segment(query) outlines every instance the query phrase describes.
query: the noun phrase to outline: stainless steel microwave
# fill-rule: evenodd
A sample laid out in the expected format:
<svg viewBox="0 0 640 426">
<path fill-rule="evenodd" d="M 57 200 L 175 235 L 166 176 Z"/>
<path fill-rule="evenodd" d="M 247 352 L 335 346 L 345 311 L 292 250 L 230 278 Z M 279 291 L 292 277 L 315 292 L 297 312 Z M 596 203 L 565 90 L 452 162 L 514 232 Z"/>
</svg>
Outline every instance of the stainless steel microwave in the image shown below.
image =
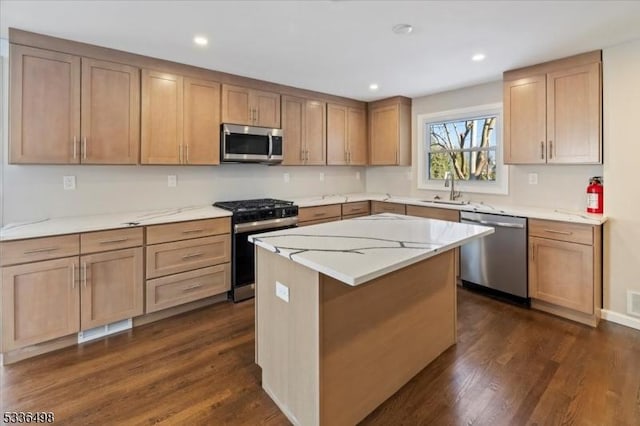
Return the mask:
<svg viewBox="0 0 640 426">
<path fill-rule="evenodd" d="M 283 158 L 283 130 L 277 129 L 229 124 L 221 124 L 221 162 L 242 162 L 257 163 L 276 164 L 282 162 Z"/>
</svg>

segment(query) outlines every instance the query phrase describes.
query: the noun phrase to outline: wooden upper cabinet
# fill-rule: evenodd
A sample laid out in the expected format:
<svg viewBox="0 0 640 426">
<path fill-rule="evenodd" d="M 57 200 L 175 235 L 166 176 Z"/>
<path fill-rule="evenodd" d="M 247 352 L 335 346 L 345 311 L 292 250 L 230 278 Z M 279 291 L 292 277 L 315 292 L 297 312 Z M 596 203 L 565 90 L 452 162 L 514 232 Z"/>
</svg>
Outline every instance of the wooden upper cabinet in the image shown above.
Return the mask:
<svg viewBox="0 0 640 426">
<path fill-rule="evenodd" d="M 547 75 L 547 162 L 552 163 L 601 163 L 601 78 L 600 63 L 589 64 L 549 73 Z"/>
<path fill-rule="evenodd" d="M 184 83 L 184 155 L 183 160 L 184 164 L 214 165 L 219 164 L 220 154 L 220 119 L 221 115 L 220 108 L 220 84 L 215 82 L 185 78 Z"/>
<path fill-rule="evenodd" d="M 139 69 L 125 65 L 95 60 L 82 57 L 82 86 L 81 157 L 81 162 L 88 164 L 138 164 L 140 137 L 140 78 Z"/>
<path fill-rule="evenodd" d="M 142 109 L 141 132 L 141 164 L 181 164 L 183 156 L 183 77 L 181 76 L 148 70 L 142 70 Z"/>
<path fill-rule="evenodd" d="M 71 164 L 79 162 L 80 114 L 80 57 L 66 54 L 11 44 L 10 52 L 10 98 L 10 163 Z"/>
<path fill-rule="evenodd" d="M 367 129 L 366 110 L 364 109 L 350 107 L 348 110 L 347 123 L 348 121 L 348 143 L 349 147 L 348 162 L 351 165 L 366 165 L 368 157 L 367 152 Z"/>
<path fill-rule="evenodd" d="M 281 124 L 280 115 L 280 94 L 271 92 L 255 90 L 243 87 L 223 84 L 222 87 L 222 122 L 227 123 L 265 127 L 280 128 Z"/>
<path fill-rule="evenodd" d="M 550 163 L 575 164 L 597 164 L 602 162 L 602 126 L 602 104 L 601 51 L 595 51 L 559 60 L 511 71 L 504 72 L 504 159 L 506 164 L 527 164 Z"/>
<path fill-rule="evenodd" d="M 284 165 L 326 165 L 326 104 L 323 102 L 288 96 L 282 96 L 282 125 L 284 137 Z"/>
<path fill-rule="evenodd" d="M 371 165 L 411 165 L 411 159 L 411 100 L 402 96 L 374 102 L 369 104 L 369 152 Z"/>
<path fill-rule="evenodd" d="M 504 102 L 503 106 L 504 126 L 504 149 L 505 163 L 520 164 L 546 163 L 546 76 L 542 74 L 513 81 L 504 81 Z"/>
<path fill-rule="evenodd" d="M 366 165 L 367 161 L 366 130 L 366 110 L 362 108 L 349 107 L 335 104 L 327 104 L 327 164 L 334 165 Z"/>
</svg>

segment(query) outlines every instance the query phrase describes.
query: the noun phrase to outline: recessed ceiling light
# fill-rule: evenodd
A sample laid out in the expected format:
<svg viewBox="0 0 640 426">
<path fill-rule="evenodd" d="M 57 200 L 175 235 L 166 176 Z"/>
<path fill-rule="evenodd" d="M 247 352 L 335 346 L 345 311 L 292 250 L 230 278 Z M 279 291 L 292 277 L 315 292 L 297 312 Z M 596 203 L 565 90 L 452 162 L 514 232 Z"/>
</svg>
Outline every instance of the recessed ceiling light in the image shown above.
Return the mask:
<svg viewBox="0 0 640 426">
<path fill-rule="evenodd" d="M 202 36 L 195 36 L 193 40 L 194 43 L 200 46 L 205 46 L 208 44 L 208 40 L 206 37 Z"/>
<path fill-rule="evenodd" d="M 378 84 L 374 83 L 373 83 L 369 85 L 369 89 L 372 91 L 377 91 L 379 87 Z"/>
<path fill-rule="evenodd" d="M 474 54 L 471 59 L 476 62 L 483 61 L 486 57 L 486 55 L 482 53 L 476 53 L 478 54 Z"/>
<path fill-rule="evenodd" d="M 397 24 L 392 27 L 392 31 L 396 34 L 410 34 L 413 30 L 413 29 L 412 25 L 408 24 Z"/>
</svg>

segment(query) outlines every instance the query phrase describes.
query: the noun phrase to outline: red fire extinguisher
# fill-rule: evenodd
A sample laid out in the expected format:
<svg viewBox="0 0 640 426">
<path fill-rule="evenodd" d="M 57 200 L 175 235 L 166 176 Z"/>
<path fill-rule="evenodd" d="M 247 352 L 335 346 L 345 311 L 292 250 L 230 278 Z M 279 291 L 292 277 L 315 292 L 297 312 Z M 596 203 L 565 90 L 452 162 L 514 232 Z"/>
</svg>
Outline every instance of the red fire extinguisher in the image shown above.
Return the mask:
<svg viewBox="0 0 640 426">
<path fill-rule="evenodd" d="M 603 213 L 603 186 L 601 182 L 601 177 L 596 176 L 591 178 L 589 182 L 589 186 L 587 188 L 587 213 Z"/>
</svg>

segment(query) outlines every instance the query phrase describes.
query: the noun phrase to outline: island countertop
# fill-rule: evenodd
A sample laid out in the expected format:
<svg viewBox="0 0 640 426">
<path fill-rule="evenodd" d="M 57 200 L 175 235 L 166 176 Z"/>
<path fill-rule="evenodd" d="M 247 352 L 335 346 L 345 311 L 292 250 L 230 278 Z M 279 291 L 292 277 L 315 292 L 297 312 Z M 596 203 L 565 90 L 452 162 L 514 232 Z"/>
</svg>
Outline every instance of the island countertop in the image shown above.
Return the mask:
<svg viewBox="0 0 640 426">
<path fill-rule="evenodd" d="M 395 214 L 386 213 L 376 215 L 303 227 L 282 230 L 249 236 L 249 240 L 258 246 L 278 254 L 311 269 L 336 279 L 350 286 L 357 286 L 371 280 L 400 269 L 494 232 L 494 228 Z"/>
</svg>

